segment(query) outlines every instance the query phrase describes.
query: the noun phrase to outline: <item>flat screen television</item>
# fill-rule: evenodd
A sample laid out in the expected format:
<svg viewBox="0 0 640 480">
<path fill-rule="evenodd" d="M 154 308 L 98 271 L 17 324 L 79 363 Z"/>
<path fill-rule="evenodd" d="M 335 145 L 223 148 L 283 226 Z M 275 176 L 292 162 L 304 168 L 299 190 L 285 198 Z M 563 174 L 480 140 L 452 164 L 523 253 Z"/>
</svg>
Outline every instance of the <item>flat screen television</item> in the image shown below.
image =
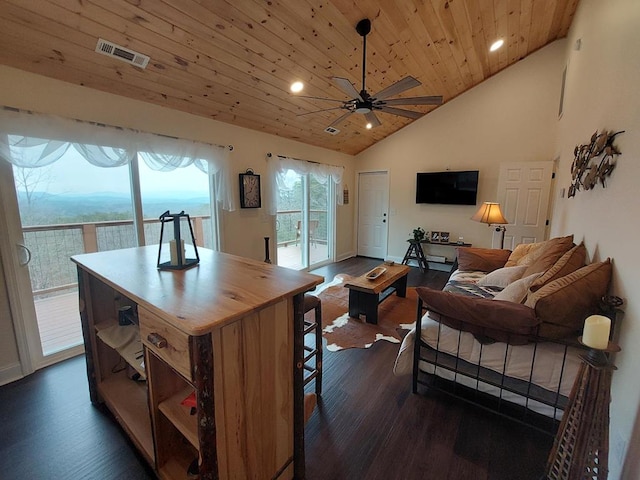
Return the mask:
<svg viewBox="0 0 640 480">
<path fill-rule="evenodd" d="M 472 171 L 454 171 L 432 172 L 417 172 L 416 191 L 416 203 L 464 205 L 475 205 L 477 197 L 478 176 L 479 171 L 476 170 Z"/>
</svg>

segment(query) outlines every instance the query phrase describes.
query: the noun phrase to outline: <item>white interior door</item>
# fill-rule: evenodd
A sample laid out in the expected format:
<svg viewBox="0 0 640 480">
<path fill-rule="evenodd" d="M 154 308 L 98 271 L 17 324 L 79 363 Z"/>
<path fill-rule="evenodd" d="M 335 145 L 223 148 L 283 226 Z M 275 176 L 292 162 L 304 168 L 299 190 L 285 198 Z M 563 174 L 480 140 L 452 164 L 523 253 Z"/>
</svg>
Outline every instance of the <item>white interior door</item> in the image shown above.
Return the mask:
<svg viewBox="0 0 640 480">
<path fill-rule="evenodd" d="M 521 243 L 531 243 L 544 240 L 546 235 L 550 192 L 553 173 L 553 161 L 529 162 L 507 163 L 501 163 L 498 188 L 498 200 L 502 207 L 505 217 L 510 223 L 506 227 L 504 248 L 511 249 Z M 496 236 L 494 236 L 494 247 L 496 243 Z"/>
<path fill-rule="evenodd" d="M 358 246 L 357 251 L 358 255 L 376 258 L 385 258 L 387 254 L 388 228 L 388 211 L 389 195 L 388 176 L 387 172 L 368 172 L 359 174 L 358 185 Z"/>
</svg>

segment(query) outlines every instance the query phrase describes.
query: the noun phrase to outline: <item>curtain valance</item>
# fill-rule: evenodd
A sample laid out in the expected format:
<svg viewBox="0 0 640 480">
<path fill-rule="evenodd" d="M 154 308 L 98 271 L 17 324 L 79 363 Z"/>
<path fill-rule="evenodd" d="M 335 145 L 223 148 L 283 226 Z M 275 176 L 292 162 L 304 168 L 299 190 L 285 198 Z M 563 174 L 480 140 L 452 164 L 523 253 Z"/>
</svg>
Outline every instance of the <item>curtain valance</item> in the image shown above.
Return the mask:
<svg viewBox="0 0 640 480">
<path fill-rule="evenodd" d="M 230 148 L 117 127 L 108 126 L 47 115 L 2 109 L 0 113 L 0 156 L 17 167 L 32 168 L 42 167 L 56 162 L 71 148 L 75 149 L 86 161 L 98 167 L 106 168 L 127 165 L 138 156 L 152 170 L 167 172 L 194 164 L 203 173 L 214 176 L 217 200 L 226 211 L 235 209 L 229 174 Z"/>
<path fill-rule="evenodd" d="M 344 171 L 344 167 L 318 163 L 268 154 L 269 175 L 271 180 L 271 199 L 269 208 L 271 216 L 277 214 L 277 200 L 280 190 L 292 190 L 295 179 L 286 173 L 292 171 L 300 175 L 311 175 L 319 183 L 324 185 L 330 180 L 334 182 L 336 186 L 342 183 Z M 336 200 L 339 205 L 343 204 L 343 196 L 336 194 Z"/>
</svg>

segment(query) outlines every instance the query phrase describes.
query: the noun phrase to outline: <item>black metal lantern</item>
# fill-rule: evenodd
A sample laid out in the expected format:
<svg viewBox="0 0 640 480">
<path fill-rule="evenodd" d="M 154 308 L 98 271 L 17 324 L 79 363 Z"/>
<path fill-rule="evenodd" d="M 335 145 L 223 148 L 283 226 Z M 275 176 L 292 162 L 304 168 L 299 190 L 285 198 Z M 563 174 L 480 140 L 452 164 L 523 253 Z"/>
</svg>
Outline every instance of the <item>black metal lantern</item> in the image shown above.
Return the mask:
<svg viewBox="0 0 640 480">
<path fill-rule="evenodd" d="M 161 224 L 161 228 L 157 266 L 160 269 L 180 270 L 192 267 L 199 263 L 199 257 L 190 217 L 182 211 L 177 214 L 171 214 L 168 210 L 159 217 Z M 181 231 L 182 222 L 186 222 L 188 226 L 191 237 L 191 245 L 196 258 L 187 258 L 184 239 L 182 238 Z M 173 227 L 172 232 L 174 237 L 168 241 L 168 247 L 169 254 L 167 258 L 166 250 L 163 258 L 163 241 L 165 224 L 171 223 Z"/>
</svg>

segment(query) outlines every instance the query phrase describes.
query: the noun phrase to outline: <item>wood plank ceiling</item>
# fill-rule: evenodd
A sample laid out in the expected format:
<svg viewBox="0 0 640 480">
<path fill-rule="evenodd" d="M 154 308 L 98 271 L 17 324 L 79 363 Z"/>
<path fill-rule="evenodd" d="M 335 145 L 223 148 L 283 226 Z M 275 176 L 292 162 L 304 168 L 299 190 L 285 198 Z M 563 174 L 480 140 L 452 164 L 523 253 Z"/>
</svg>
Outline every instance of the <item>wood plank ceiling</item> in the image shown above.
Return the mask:
<svg viewBox="0 0 640 480">
<path fill-rule="evenodd" d="M 354 29 L 360 19 L 370 18 L 373 30 L 367 37 L 366 88 L 372 94 L 410 74 L 423 84 L 400 96 L 442 95 L 448 101 L 547 44 L 566 35 L 579 0 L 181 0 L 1 0 L 0 9 L 0 63 L 50 77 L 355 155 L 413 121 L 407 118 L 378 112 L 382 126 L 366 131 L 364 116 L 355 113 L 338 126 L 340 133 L 334 136 L 323 130 L 345 111 L 336 110 L 300 115 L 340 105 L 332 102 L 297 98 L 288 91 L 292 81 L 301 80 L 305 85 L 304 95 L 349 100 L 331 79 L 335 76 L 348 78 L 358 90 L 362 88 L 362 39 Z M 99 37 L 152 57 L 145 70 L 94 52 Z M 498 38 L 505 39 L 505 47 L 490 54 L 489 45 Z M 434 106 L 400 107 L 428 114 Z"/>
</svg>

